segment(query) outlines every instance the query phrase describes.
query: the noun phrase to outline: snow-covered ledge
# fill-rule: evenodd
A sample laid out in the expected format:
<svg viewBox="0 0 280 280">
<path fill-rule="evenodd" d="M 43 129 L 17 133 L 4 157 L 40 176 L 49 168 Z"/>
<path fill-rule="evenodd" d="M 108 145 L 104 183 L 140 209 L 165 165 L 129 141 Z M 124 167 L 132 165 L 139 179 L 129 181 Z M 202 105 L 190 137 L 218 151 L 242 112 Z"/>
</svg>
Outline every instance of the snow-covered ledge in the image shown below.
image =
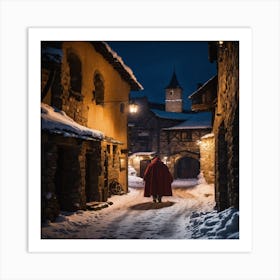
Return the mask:
<svg viewBox="0 0 280 280">
<path fill-rule="evenodd" d="M 71 118 L 64 112 L 44 103 L 41 103 L 41 129 L 54 133 L 61 134 L 66 137 L 75 137 L 85 139 L 97 139 L 102 140 L 105 136 L 103 132 L 86 127 L 81 125 L 76 122 Z"/>
</svg>

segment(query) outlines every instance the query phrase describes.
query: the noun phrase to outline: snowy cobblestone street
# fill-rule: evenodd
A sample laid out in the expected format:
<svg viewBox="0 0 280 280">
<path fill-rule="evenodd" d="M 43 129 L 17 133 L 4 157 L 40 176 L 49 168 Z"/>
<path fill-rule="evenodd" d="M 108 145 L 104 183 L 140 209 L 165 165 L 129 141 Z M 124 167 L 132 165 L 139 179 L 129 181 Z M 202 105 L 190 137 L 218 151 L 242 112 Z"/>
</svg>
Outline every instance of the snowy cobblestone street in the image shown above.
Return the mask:
<svg viewBox="0 0 280 280">
<path fill-rule="evenodd" d="M 75 213 L 63 213 L 58 217 L 57 222 L 42 226 L 42 238 L 61 238 L 74 239 L 78 238 L 95 239 L 189 239 L 192 235 L 192 229 L 188 227 L 190 218 L 193 212 L 206 212 L 213 211 L 214 203 L 214 185 L 198 184 L 198 180 L 175 180 L 172 185 L 173 189 L 173 197 L 163 197 L 163 203 L 153 203 L 151 198 L 144 198 L 143 193 L 143 184 L 140 178 L 136 177 L 134 179 L 130 177 L 130 193 L 120 196 L 112 196 L 109 200 L 114 204 L 99 211 L 79 211 Z"/>
</svg>

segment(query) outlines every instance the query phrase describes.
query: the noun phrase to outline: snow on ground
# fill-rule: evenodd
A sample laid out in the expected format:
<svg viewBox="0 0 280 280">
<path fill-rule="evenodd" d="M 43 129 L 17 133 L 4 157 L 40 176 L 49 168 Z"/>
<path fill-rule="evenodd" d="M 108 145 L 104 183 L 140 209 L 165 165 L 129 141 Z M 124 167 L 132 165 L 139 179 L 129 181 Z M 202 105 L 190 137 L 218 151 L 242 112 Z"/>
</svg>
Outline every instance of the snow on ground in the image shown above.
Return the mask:
<svg viewBox="0 0 280 280">
<path fill-rule="evenodd" d="M 192 230 L 192 238 L 201 239 L 239 239 L 239 211 L 233 208 L 229 208 L 221 212 L 214 211 L 209 213 L 202 213 L 194 212 L 191 217 L 190 222 L 188 226 L 188 229 Z"/>
<path fill-rule="evenodd" d="M 107 208 L 97 211 L 79 211 L 74 213 L 62 212 L 55 223 L 47 223 L 42 228 L 42 238 L 62 238 L 117 239 L 176 239 L 205 238 L 209 239 L 214 238 L 238 238 L 238 212 L 232 208 L 219 213 L 213 210 L 214 206 L 214 184 L 208 185 L 203 178 L 188 180 L 175 180 L 172 185 L 173 191 L 173 196 L 169 197 L 163 197 L 163 203 L 153 203 L 151 198 L 145 198 L 143 195 L 143 179 L 136 176 L 134 170 L 129 168 L 129 193 L 121 196 L 113 196 L 108 200 L 114 203 Z"/>
</svg>

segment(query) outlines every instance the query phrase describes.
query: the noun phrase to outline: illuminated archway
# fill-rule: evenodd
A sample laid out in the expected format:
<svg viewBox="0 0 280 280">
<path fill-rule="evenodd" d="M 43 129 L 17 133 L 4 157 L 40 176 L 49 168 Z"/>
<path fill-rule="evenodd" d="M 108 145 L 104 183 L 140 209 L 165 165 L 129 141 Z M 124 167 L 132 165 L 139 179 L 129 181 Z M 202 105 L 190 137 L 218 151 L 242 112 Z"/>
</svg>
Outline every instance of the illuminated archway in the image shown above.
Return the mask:
<svg viewBox="0 0 280 280">
<path fill-rule="evenodd" d="M 189 157 L 181 157 L 176 161 L 174 171 L 174 177 L 180 179 L 184 179 L 197 178 L 197 177 L 200 172 L 200 162 L 196 159 Z"/>
</svg>

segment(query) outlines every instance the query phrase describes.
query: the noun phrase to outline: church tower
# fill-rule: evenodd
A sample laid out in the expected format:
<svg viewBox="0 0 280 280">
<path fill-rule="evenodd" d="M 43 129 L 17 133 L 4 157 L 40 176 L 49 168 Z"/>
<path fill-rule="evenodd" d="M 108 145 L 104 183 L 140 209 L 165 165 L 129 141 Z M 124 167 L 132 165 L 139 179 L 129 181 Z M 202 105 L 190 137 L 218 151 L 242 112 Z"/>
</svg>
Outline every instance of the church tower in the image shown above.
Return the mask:
<svg viewBox="0 0 280 280">
<path fill-rule="evenodd" d="M 182 97 L 183 89 L 179 84 L 176 75 L 175 70 L 174 69 L 173 75 L 169 84 L 165 89 L 166 98 L 165 99 L 165 111 L 170 112 L 182 112 L 183 108 L 183 102 Z"/>
</svg>

